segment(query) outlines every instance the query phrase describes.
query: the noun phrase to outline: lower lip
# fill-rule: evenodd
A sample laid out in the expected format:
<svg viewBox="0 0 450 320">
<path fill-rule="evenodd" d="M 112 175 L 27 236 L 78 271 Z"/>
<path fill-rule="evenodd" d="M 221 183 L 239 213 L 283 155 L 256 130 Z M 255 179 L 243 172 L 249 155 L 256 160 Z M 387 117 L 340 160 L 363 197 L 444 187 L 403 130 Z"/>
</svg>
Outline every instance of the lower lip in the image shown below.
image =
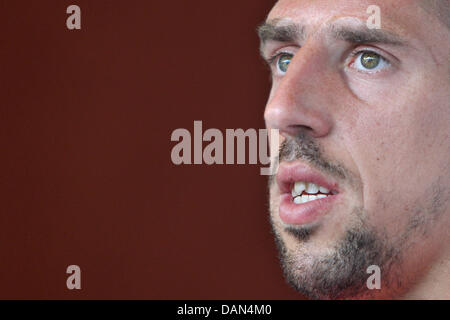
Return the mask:
<svg viewBox="0 0 450 320">
<path fill-rule="evenodd" d="M 324 198 L 318 199 L 304 203 L 300 204 L 295 204 L 291 195 L 286 193 L 281 195 L 279 211 L 280 218 L 285 224 L 294 225 L 302 225 L 309 224 L 314 222 L 328 213 L 329 213 L 338 195 L 331 195 Z"/>
</svg>

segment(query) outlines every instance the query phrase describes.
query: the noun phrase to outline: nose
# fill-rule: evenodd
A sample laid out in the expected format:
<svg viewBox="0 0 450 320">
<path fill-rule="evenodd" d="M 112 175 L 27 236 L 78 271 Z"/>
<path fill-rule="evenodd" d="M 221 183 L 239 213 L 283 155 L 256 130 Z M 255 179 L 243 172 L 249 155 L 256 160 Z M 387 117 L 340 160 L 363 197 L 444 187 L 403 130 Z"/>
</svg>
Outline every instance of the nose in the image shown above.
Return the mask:
<svg viewBox="0 0 450 320">
<path fill-rule="evenodd" d="M 329 134 L 332 128 L 332 120 L 329 112 L 330 96 L 332 89 L 327 87 L 328 81 L 326 81 L 326 63 L 323 63 L 323 59 L 317 51 L 312 48 L 302 47 L 297 53 L 290 63 L 287 71 L 281 79 L 274 79 L 273 85 L 270 97 L 266 107 L 264 115 L 267 127 L 273 129 L 278 129 L 283 137 L 295 137 L 302 133 L 315 138 L 325 137 Z"/>
</svg>

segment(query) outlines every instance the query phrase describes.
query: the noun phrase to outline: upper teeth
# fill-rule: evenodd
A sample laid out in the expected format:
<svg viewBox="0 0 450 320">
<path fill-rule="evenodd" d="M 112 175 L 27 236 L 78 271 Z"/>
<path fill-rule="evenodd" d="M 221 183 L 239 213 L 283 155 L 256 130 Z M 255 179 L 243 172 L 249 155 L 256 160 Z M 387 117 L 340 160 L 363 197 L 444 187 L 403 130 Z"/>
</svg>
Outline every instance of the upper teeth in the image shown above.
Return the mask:
<svg viewBox="0 0 450 320">
<path fill-rule="evenodd" d="M 306 186 L 304 182 L 298 181 L 300 182 L 296 182 L 294 186 L 294 190 L 297 195 L 300 195 L 306 188 Z"/>
<path fill-rule="evenodd" d="M 330 194 L 330 190 L 324 187 L 315 184 L 310 182 L 296 181 L 292 189 L 292 196 L 294 199 L 294 203 L 298 204 L 319 199 L 326 197 Z M 301 194 L 305 191 L 305 192 L 309 194 Z M 321 194 L 318 194 L 319 190 Z"/>
</svg>

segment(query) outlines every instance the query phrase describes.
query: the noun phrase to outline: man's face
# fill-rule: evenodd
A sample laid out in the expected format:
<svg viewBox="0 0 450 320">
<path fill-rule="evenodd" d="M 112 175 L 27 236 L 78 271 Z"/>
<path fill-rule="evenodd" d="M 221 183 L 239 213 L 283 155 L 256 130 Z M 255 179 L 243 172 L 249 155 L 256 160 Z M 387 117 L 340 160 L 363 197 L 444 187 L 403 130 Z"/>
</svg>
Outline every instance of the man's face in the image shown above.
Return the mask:
<svg viewBox="0 0 450 320">
<path fill-rule="evenodd" d="M 281 130 L 280 164 L 276 178 L 270 181 L 271 218 L 286 278 L 296 289 L 314 298 L 390 297 L 403 295 L 419 284 L 424 274 L 432 271 L 434 262 L 449 259 L 450 195 L 450 33 L 447 27 L 418 1 L 304 0 L 279 0 L 270 13 L 265 26 L 261 27 L 262 51 L 272 70 L 272 89 L 265 112 L 266 127 Z M 381 270 L 381 290 L 369 290 L 366 285 L 369 265 L 378 265 Z M 365 23 L 371 15 L 367 10 L 370 5 L 380 6 L 381 29 L 369 29 Z"/>
</svg>

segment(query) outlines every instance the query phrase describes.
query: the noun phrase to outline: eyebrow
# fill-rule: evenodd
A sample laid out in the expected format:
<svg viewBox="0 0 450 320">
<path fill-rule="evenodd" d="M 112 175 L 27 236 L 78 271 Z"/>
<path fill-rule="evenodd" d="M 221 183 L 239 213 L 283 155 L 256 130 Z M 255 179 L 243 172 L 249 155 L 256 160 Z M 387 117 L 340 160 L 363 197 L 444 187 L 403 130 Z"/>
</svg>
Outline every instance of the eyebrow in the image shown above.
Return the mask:
<svg viewBox="0 0 450 320">
<path fill-rule="evenodd" d="M 262 44 L 268 41 L 290 42 L 292 41 L 299 40 L 303 38 L 304 32 L 304 28 L 297 24 L 279 25 L 279 26 L 274 23 L 266 22 L 258 27 L 257 32 Z"/>
<path fill-rule="evenodd" d="M 404 41 L 397 35 L 391 32 L 379 29 L 369 29 L 365 27 L 361 28 L 350 27 L 346 26 L 331 26 L 330 28 L 332 34 L 336 39 L 358 44 L 363 43 L 381 43 L 393 45 L 405 45 Z"/>
<path fill-rule="evenodd" d="M 369 29 L 365 26 L 356 27 L 352 26 L 330 25 L 326 31 L 330 33 L 335 39 L 342 40 L 351 43 L 359 44 L 368 43 L 381 43 L 393 45 L 405 45 L 405 42 L 397 35 L 388 31 L 377 29 Z M 303 26 L 296 24 L 277 25 L 277 22 L 266 22 L 259 26 L 257 30 L 260 41 L 260 51 L 262 55 L 266 42 L 270 41 L 283 42 L 301 42 L 306 36 Z"/>
</svg>

